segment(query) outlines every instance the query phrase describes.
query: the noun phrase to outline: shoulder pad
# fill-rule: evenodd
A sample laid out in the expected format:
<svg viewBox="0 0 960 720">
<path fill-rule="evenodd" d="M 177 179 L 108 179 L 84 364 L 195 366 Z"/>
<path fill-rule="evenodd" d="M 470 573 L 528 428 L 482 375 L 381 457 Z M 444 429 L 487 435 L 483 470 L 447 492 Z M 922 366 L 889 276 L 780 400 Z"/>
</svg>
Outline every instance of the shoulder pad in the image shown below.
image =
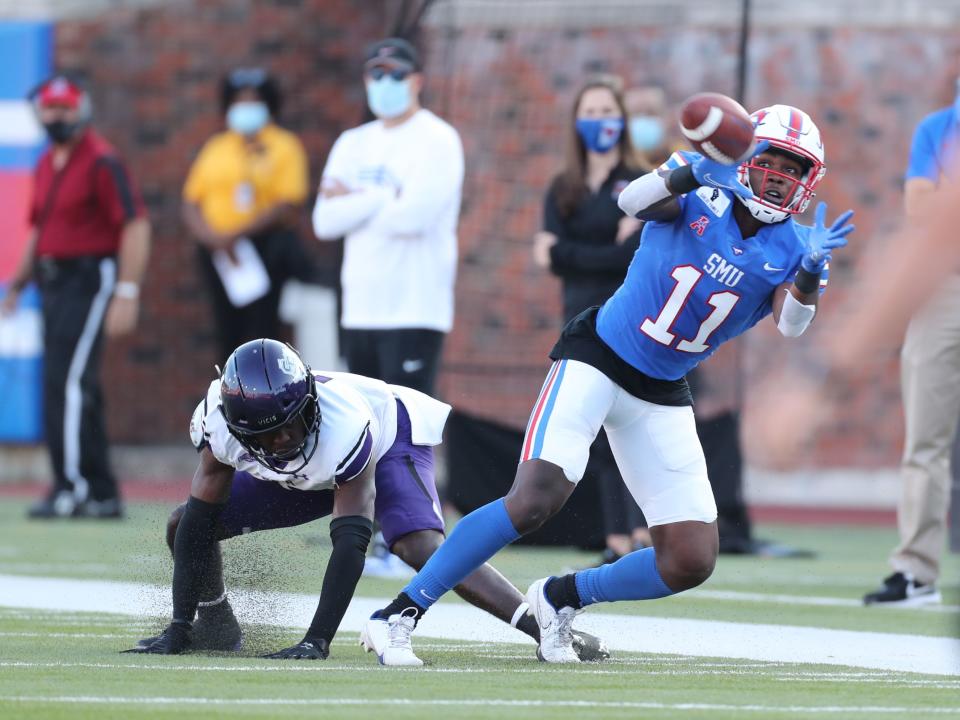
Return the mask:
<svg viewBox="0 0 960 720">
<path fill-rule="evenodd" d="M 207 400 L 205 397 L 198 405 L 191 418 L 189 430 L 191 441 L 196 450 L 199 452 L 208 444 L 205 425 L 207 413 Z"/>
</svg>

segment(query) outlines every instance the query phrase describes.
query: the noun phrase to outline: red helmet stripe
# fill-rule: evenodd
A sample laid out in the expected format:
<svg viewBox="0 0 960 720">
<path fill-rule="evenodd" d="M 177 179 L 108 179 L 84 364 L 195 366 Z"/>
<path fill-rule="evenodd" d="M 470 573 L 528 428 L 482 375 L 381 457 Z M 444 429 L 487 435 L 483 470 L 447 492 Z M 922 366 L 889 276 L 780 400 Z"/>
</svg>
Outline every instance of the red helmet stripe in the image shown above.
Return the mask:
<svg viewBox="0 0 960 720">
<path fill-rule="evenodd" d="M 788 138 L 799 140 L 803 122 L 802 115 L 794 109 L 791 109 L 789 117 L 789 129 L 787 135 Z"/>
</svg>

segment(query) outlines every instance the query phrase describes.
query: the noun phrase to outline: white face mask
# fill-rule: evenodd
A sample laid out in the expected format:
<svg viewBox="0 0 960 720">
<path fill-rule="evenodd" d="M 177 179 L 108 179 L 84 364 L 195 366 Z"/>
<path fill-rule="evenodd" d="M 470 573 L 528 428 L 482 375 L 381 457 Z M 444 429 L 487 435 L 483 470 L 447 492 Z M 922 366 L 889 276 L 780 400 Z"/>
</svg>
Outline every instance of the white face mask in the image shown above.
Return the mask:
<svg viewBox="0 0 960 720">
<path fill-rule="evenodd" d="M 411 107 L 412 101 L 409 79 L 395 80 L 387 75 L 377 80 L 367 80 L 366 85 L 367 99 L 371 112 L 379 118 L 393 118 L 404 114 Z"/>
<path fill-rule="evenodd" d="M 235 103 L 228 108 L 226 119 L 229 129 L 245 135 L 253 135 L 265 126 L 269 120 L 269 110 L 264 102 L 252 101 L 241 101 Z"/>
</svg>

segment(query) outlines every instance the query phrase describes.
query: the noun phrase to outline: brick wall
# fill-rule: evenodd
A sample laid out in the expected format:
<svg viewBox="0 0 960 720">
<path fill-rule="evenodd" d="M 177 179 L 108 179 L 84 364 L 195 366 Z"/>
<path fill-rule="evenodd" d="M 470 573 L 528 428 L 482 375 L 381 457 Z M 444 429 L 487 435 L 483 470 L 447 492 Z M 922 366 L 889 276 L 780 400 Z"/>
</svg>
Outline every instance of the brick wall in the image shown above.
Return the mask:
<svg viewBox="0 0 960 720">
<path fill-rule="evenodd" d="M 177 220 L 179 187 L 198 145 L 216 129 L 215 82 L 224 69 L 236 64 L 263 63 L 279 74 L 288 93 L 287 125 L 300 133 L 309 149 L 315 179 L 337 133 L 359 121 L 364 99 L 358 81 L 360 47 L 381 34 L 387 1 L 281 0 L 250 2 L 191 0 L 145 10 L 121 10 L 92 20 L 60 22 L 57 35 L 58 65 L 88 69 L 103 130 L 124 150 L 145 192 L 156 228 L 156 246 L 144 300 L 144 322 L 139 337 L 112 347 L 107 366 L 112 436 L 120 442 L 181 441 L 185 421 L 216 360 L 205 303 L 193 267 L 192 243 Z M 432 13 L 423 37 L 428 73 L 427 104 L 460 129 L 468 160 L 461 230 L 457 325 L 447 345 L 441 386 L 444 397 L 465 410 L 521 427 L 540 385 L 560 315 L 558 282 L 534 268 L 529 258 L 529 237 L 539 228 L 542 193 L 560 161 L 561 134 L 573 91 L 586 74 L 597 71 L 619 72 L 629 83 L 661 82 L 674 103 L 701 89 L 732 93 L 736 61 L 735 27 L 639 24 L 568 27 L 555 14 L 540 28 L 534 19 L 519 26 L 457 25 L 449 1 Z M 883 236 L 895 220 L 910 133 L 917 120 L 950 96 L 945 60 L 958 42 L 946 32 L 927 28 L 884 29 L 800 28 L 768 24 L 753 34 L 748 106 L 787 101 L 806 109 L 819 120 L 825 139 L 830 170 L 821 195 L 835 211 L 850 206 L 858 211 L 855 249 L 836 264 L 826 310 L 843 298 L 844 278 L 863 247 Z M 894 361 L 857 389 L 818 448 L 817 463 L 884 466 L 896 462 L 901 431 Z M 782 361 L 785 347 L 771 328 L 758 328 L 745 343 L 746 388 L 761 366 Z"/>
<path fill-rule="evenodd" d="M 56 63 L 62 69 L 76 68 L 86 74 L 94 98 L 97 126 L 123 153 L 144 194 L 154 229 L 154 249 L 144 290 L 141 329 L 134 338 L 110 345 L 105 366 L 110 435 L 117 442 L 184 442 L 189 416 L 218 361 L 207 302 L 195 268 L 194 243 L 179 220 L 179 195 L 186 173 L 201 144 L 222 126 L 218 108 L 218 84 L 225 70 L 238 65 L 263 65 L 277 75 L 287 96 L 281 122 L 298 133 L 307 147 L 311 161 L 311 183 L 317 182 L 323 161 L 338 132 L 362 119 L 361 47 L 380 36 L 385 25 L 384 2 L 362 0 L 190 0 L 146 9 L 124 8 L 91 18 L 58 22 L 56 33 Z M 334 247 L 308 242 L 322 263 L 333 263 Z M 310 238 L 306 212 L 303 223 L 304 238 Z"/>
<path fill-rule="evenodd" d="M 582 29 L 539 28 L 527 18 L 516 27 L 434 27 L 432 37 L 431 83 L 440 90 L 438 106 L 463 134 L 467 153 L 467 180 L 461 228 L 462 265 L 458 282 L 458 322 L 445 354 L 444 395 L 457 406 L 522 427 L 547 368 L 546 353 L 558 334 L 559 282 L 532 266 L 528 239 L 539 228 L 541 195 L 560 160 L 561 134 L 577 84 L 592 71 L 619 73 L 629 85 L 655 82 L 665 86 L 674 105 L 699 90 L 734 92 L 736 37 L 735 28 L 613 27 Z M 828 312 L 845 298 L 844 285 L 854 263 L 870 243 L 880 241 L 896 220 L 912 127 L 923 115 L 953 98 L 948 62 L 958 42 L 948 34 L 922 29 L 896 31 L 829 28 L 790 30 L 764 27 L 753 34 L 747 104 L 753 108 L 784 101 L 808 110 L 819 121 L 827 150 L 829 172 L 820 194 L 835 214 L 850 206 L 857 210 L 857 228 L 850 251 L 838 255 L 824 309 Z M 898 461 L 902 433 L 896 360 L 892 358 L 851 392 L 828 432 L 820 437 L 812 463 L 828 466 L 886 467 Z M 784 363 L 790 347 L 767 322 L 745 338 L 743 388 L 748 393 L 763 369 Z"/>
</svg>

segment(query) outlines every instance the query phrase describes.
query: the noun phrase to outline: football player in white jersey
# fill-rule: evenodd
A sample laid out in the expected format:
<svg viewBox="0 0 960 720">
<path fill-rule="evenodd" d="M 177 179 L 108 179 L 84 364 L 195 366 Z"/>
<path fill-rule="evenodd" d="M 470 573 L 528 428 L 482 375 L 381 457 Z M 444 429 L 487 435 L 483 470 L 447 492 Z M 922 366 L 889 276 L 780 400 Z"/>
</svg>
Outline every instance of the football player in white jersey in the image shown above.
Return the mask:
<svg viewBox="0 0 960 720">
<path fill-rule="evenodd" d="M 225 595 L 218 541 L 253 531 L 293 526 L 332 514 L 330 532 L 333 544 L 316 613 L 302 641 L 267 657 L 279 659 L 324 659 L 360 577 L 375 517 L 392 551 L 416 569 L 422 566 L 442 541 L 444 526 L 434 481 L 432 446 L 439 444 L 450 407 L 418 391 L 347 373 L 313 373 L 292 348 L 275 340 L 263 339 L 244 343 L 231 354 L 220 379 L 213 382 L 191 419 L 190 436 L 201 457 L 188 501 L 171 515 L 167 536 L 174 558 L 172 623 L 158 636 L 146 639 L 129 652 L 176 654 L 188 649 L 238 650 L 243 637 Z M 538 628 L 518 590 L 487 564 L 457 586 L 462 597 L 539 640 Z M 401 644 L 378 652 L 382 662 L 420 664 Z M 597 639 L 583 633 L 578 639 L 584 658 L 599 659 L 609 655 Z"/>
</svg>

